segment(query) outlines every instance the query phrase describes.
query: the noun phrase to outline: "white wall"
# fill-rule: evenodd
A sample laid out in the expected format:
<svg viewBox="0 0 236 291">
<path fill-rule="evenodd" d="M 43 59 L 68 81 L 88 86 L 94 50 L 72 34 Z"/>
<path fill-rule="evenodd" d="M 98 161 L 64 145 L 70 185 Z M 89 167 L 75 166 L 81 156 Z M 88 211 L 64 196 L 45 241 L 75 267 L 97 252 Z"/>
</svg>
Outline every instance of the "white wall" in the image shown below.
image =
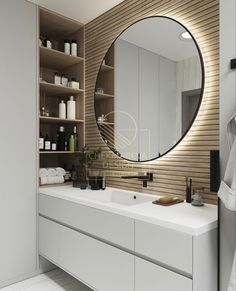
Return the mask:
<svg viewBox="0 0 236 291">
<path fill-rule="evenodd" d="M 0 287 L 21 279 L 33 274 L 37 270 L 36 229 L 36 205 L 37 177 L 36 173 L 37 167 L 36 157 L 37 147 L 37 59 L 37 10 L 35 5 L 23 0 L 0 0 L 0 34 L 1 38 L 0 53 L 0 86 L 1 90 L 0 99 L 0 134 L 1 138 L 0 147 L 0 228 L 1 232 L 0 239 Z"/>
<path fill-rule="evenodd" d="M 230 70 L 230 59 L 236 58 L 236 4 L 235 0 L 220 0 L 220 145 L 221 167 L 221 176 L 223 177 L 229 153 L 229 149 L 227 141 L 226 126 L 228 121 L 236 109 L 236 71 Z M 220 203 L 220 291 L 227 291 L 227 287 L 232 266 L 233 256 L 236 245 L 236 213 L 226 209 L 222 203 Z"/>
</svg>

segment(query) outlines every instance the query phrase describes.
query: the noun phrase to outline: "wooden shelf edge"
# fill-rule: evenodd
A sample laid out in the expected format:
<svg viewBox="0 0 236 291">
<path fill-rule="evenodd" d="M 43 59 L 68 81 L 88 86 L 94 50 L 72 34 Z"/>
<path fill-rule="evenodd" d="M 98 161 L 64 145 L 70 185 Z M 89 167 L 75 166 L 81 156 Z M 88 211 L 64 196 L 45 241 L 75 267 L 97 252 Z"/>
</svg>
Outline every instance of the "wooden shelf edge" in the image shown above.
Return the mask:
<svg viewBox="0 0 236 291">
<path fill-rule="evenodd" d="M 39 154 L 78 154 L 82 152 L 80 151 L 73 151 L 75 152 L 69 151 L 40 151 Z"/>
<path fill-rule="evenodd" d="M 41 116 L 39 117 L 40 121 L 56 122 L 71 123 L 84 123 L 84 120 L 76 119 L 77 120 L 67 119 L 63 119 L 55 117 L 47 117 Z"/>
<path fill-rule="evenodd" d="M 114 67 L 109 65 L 106 65 L 102 64 L 100 70 L 100 72 L 105 72 L 114 70 Z"/>
<path fill-rule="evenodd" d="M 40 52 L 45 52 L 52 55 L 59 56 L 64 57 L 62 58 L 67 58 L 72 60 L 72 59 L 78 62 L 78 63 L 85 60 L 83 59 L 85 58 L 78 56 L 70 55 L 63 52 L 55 49 L 51 49 L 43 46 L 39 46 Z"/>
<path fill-rule="evenodd" d="M 114 98 L 114 95 L 110 94 L 101 93 L 97 92 L 95 92 L 95 97 L 108 98 Z"/>
<path fill-rule="evenodd" d="M 41 81 L 39 82 L 41 90 L 44 86 L 44 89 L 47 89 L 47 87 L 50 91 L 50 89 L 54 89 L 60 91 L 62 91 L 62 93 L 66 91 L 68 91 L 68 93 L 75 93 L 73 94 L 83 93 L 84 91 L 84 89 L 75 89 L 70 87 L 66 87 L 61 85 L 57 85 L 52 83 L 44 82 Z"/>
</svg>

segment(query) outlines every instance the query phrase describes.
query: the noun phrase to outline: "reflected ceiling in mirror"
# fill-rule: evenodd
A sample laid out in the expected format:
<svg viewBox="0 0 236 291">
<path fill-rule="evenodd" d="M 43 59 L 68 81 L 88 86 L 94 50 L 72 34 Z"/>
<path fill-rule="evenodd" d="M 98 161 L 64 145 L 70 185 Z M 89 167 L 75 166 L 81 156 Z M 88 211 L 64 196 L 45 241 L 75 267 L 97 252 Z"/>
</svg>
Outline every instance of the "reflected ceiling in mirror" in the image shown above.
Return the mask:
<svg viewBox="0 0 236 291">
<path fill-rule="evenodd" d="M 189 31 L 177 21 L 166 17 L 148 17 L 133 24 L 120 34 L 111 46 L 103 59 L 97 78 L 94 101 L 96 120 L 103 139 L 110 149 L 123 158 L 132 161 L 149 161 L 162 156 L 167 153 L 179 143 L 189 130 L 197 114 L 202 98 L 204 83 L 204 71 L 202 57 L 198 45 Z"/>
</svg>

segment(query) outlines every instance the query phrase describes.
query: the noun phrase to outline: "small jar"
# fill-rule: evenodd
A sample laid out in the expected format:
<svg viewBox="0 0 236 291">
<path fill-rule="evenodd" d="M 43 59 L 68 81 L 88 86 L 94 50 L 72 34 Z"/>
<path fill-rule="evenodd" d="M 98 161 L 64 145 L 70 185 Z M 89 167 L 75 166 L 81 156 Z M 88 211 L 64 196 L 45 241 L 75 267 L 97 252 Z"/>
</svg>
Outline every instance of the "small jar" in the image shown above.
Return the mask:
<svg viewBox="0 0 236 291">
<path fill-rule="evenodd" d="M 203 197 L 204 187 L 197 187 L 199 188 L 194 188 L 193 190 L 192 201 L 192 205 L 195 206 L 204 206 L 203 199 Z"/>
</svg>

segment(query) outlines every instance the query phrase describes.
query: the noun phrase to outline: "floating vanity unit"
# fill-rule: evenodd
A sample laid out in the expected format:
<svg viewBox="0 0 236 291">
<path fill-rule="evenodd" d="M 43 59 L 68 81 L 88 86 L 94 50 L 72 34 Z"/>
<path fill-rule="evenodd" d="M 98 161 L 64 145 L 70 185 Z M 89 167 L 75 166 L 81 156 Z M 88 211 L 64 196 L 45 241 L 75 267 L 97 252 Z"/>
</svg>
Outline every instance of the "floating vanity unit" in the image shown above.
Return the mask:
<svg viewBox="0 0 236 291">
<path fill-rule="evenodd" d="M 174 291 L 215 291 L 217 284 L 217 208 L 213 205 L 207 205 L 201 208 L 193 207 L 185 202 L 169 207 L 158 206 L 151 203 L 158 197 L 149 195 L 109 188 L 104 191 L 81 190 L 66 186 L 61 187 L 49 187 L 41 188 L 39 192 L 39 251 L 41 255 L 77 278 L 95 290 L 106 291 L 152 291 L 157 290 Z"/>
</svg>

